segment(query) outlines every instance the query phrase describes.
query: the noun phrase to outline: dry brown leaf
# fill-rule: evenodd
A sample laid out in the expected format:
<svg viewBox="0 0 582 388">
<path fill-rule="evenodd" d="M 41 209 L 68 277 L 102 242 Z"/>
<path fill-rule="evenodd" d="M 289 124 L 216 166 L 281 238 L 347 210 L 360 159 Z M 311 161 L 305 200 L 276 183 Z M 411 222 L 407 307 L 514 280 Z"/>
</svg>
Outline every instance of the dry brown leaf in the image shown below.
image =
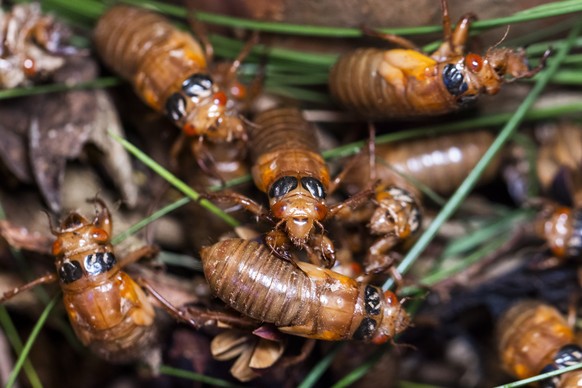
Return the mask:
<svg viewBox="0 0 582 388">
<path fill-rule="evenodd" d="M 269 368 L 275 364 L 283 354 L 286 347 L 284 342 L 280 341 L 272 341 L 263 339 L 251 334 L 234 330 L 228 330 L 219 334 L 212 340 L 211 347 L 211 352 L 214 358 L 221 361 L 227 360 L 238 357 L 230 370 L 232 375 L 240 381 L 245 382 L 251 380 L 261 375 L 255 370 Z"/>
<path fill-rule="evenodd" d="M 282 355 L 285 349 L 284 343 L 276 341 L 272 341 L 261 339 L 259 339 L 257 344 L 254 349 L 252 356 L 249 362 L 249 367 L 255 369 L 264 369 L 272 366 Z"/>
<path fill-rule="evenodd" d="M 137 203 L 137 187 L 133 180 L 133 173 L 131 161 L 125 149 L 108 135 L 108 131 L 123 136 L 121 125 L 109 96 L 103 90 L 79 90 L 35 96 L 11 101 L 0 109 L 3 119 L 0 125 L 0 135 L 4 140 L 0 146 L 2 158 L 8 169 L 19 179 L 25 182 L 30 182 L 34 178 L 43 197 L 53 212 L 58 212 L 61 207 L 61 191 L 67 161 L 83 157 L 86 145 L 91 144 L 98 148 L 99 162 L 115 184 L 121 191 L 127 205 L 131 207 Z M 76 56 L 67 58 L 67 64 L 54 75 L 55 82 L 67 83 L 71 84 L 91 80 L 97 76 L 97 64 L 88 57 Z"/>
<path fill-rule="evenodd" d="M 229 360 L 241 354 L 248 345 L 249 339 L 247 335 L 241 335 L 241 333 L 232 330 L 228 330 L 215 336 L 211 343 L 211 352 L 214 358 L 221 361 Z"/>
</svg>

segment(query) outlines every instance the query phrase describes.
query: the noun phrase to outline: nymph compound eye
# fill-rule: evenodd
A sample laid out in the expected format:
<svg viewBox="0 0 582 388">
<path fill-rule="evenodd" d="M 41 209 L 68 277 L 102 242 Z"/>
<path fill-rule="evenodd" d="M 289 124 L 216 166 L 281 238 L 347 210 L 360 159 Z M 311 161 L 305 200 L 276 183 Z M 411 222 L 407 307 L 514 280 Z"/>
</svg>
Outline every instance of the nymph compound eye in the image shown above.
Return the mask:
<svg viewBox="0 0 582 388">
<path fill-rule="evenodd" d="M 457 96 L 462 94 L 467 91 L 468 87 L 467 83 L 464 81 L 464 77 L 461 70 L 452 64 L 447 64 L 444 68 L 442 73 L 443 81 L 447 89 L 452 95 Z"/>
<path fill-rule="evenodd" d="M 175 122 L 179 121 L 186 113 L 186 101 L 184 97 L 179 93 L 174 93 L 167 99 L 165 108 L 167 117 L 171 120 Z"/>
<path fill-rule="evenodd" d="M 86 256 L 84 260 L 85 269 L 89 275 L 96 275 L 107 272 L 114 266 L 116 262 L 116 258 L 112 253 L 108 252 L 97 252 Z"/>
<path fill-rule="evenodd" d="M 211 77 L 207 74 L 198 73 L 191 76 L 185 80 L 182 84 L 182 89 L 186 95 L 190 97 L 201 98 L 207 97 L 211 95 L 212 91 L 213 82 Z"/>
<path fill-rule="evenodd" d="M 326 197 L 326 193 L 322 183 L 318 180 L 312 177 L 301 177 L 301 183 L 304 188 L 312 194 L 315 198 L 319 199 L 323 199 Z"/>
<path fill-rule="evenodd" d="M 63 283 L 68 284 L 73 282 L 79 279 L 83 276 L 83 272 L 80 263 L 74 260 L 72 261 L 64 261 L 58 270 L 58 274 Z"/>
<path fill-rule="evenodd" d="M 289 176 L 285 176 L 274 182 L 270 189 L 268 194 L 270 198 L 277 198 L 282 196 L 297 188 L 298 184 L 297 178 Z"/>
</svg>

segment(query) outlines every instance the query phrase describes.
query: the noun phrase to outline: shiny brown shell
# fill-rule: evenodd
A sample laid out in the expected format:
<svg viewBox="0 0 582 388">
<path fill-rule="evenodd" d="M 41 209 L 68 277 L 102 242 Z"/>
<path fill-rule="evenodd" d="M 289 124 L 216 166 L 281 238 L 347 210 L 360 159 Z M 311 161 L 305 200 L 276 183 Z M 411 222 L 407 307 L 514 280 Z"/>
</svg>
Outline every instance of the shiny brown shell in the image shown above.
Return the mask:
<svg viewBox="0 0 582 388">
<path fill-rule="evenodd" d="M 256 116 L 254 121 L 255 125 L 249 132 L 249 145 L 251 158 L 253 178 L 257 187 L 262 191 L 266 193 L 274 181 L 286 174 L 299 174 L 316 178 L 324 184 L 326 189 L 329 185 L 329 170 L 320 153 L 315 129 L 310 123 L 306 121 L 299 109 L 290 107 L 282 107 L 266 110 Z"/>
<path fill-rule="evenodd" d="M 154 312 L 153 307 L 138 284 L 121 270 L 110 243 L 111 223 L 109 212 L 102 202 L 97 201 L 102 207 L 101 211 L 92 222 L 75 212 L 71 212 L 53 232 L 57 237 L 53 245 L 53 250 L 58 277 L 63 294 L 63 300 L 72 326 L 80 341 L 98 355 L 108 361 L 123 362 L 138 359 L 155 342 Z"/>
<path fill-rule="evenodd" d="M 138 96 L 149 106 L 159 112 L 164 114 L 188 136 L 201 136 L 214 142 L 231 142 L 235 140 L 246 139 L 246 130 L 227 91 L 230 85 L 231 79 L 225 80 L 223 74 L 216 72 L 212 75 L 208 67 L 206 55 L 201 46 L 189 33 L 180 30 L 162 15 L 141 8 L 124 5 L 116 5 L 107 10 L 99 19 L 94 32 L 94 40 L 97 51 L 105 64 L 132 84 Z"/>
<path fill-rule="evenodd" d="M 329 82 L 330 93 L 338 102 L 348 110 L 356 112 L 366 118 L 393 118 L 438 115 L 458 109 L 457 98 L 449 92 L 440 79 L 442 68 L 435 63 L 430 67 L 423 69 L 423 76 L 418 78 L 409 76 L 404 87 L 392 84 L 385 79 L 381 73 L 381 69 L 385 60 L 386 50 L 371 48 L 361 48 L 341 56 L 331 70 Z M 406 55 L 405 51 L 410 51 L 416 55 L 412 50 L 402 50 L 401 55 Z M 430 61 L 430 57 L 426 57 L 426 61 Z"/>
<path fill-rule="evenodd" d="M 404 330 L 408 326 L 409 317 L 392 292 L 383 293 L 376 287 L 366 284 L 360 284 L 350 278 L 332 271 L 301 262 L 295 264 L 274 256 L 266 246 L 253 241 L 232 238 L 202 249 L 200 253 L 206 277 L 214 294 L 234 309 L 257 320 L 272 323 L 285 333 L 322 340 L 343 340 L 350 339 L 369 340 L 380 343 L 388 340 Z"/>
<path fill-rule="evenodd" d="M 533 229 L 538 237 L 544 239 L 555 257 L 559 259 L 580 259 L 582 256 L 582 209 L 559 206 L 548 206 L 540 211 L 533 224 Z"/>
<path fill-rule="evenodd" d="M 563 122 L 555 125 L 546 125 L 537 129 L 537 133 L 541 139 L 541 144 L 538 151 L 538 156 L 536 160 L 536 169 L 539 181 L 543 189 L 549 192 L 556 179 L 565 177 L 568 181 L 569 196 L 576 207 L 582 207 L 582 127 L 572 122 Z"/>
<path fill-rule="evenodd" d="M 315 223 L 324 219 L 329 211 L 325 200 L 329 187 L 330 178 L 328 167 L 319 152 L 314 128 L 303 117 L 301 111 L 295 108 L 282 107 L 261 112 L 255 119 L 255 126 L 251 129 L 249 138 L 252 166 L 252 176 L 257 187 L 268 195 L 271 214 L 285 223 L 288 235 L 295 244 L 304 244 L 308 239 Z"/>
<path fill-rule="evenodd" d="M 328 84 L 332 96 L 342 105 L 368 119 L 399 118 L 440 115 L 460 109 L 483 94 L 497 94 L 508 75 L 515 79 L 531 77 L 540 71 L 549 52 L 545 54 L 540 66 L 533 70 L 529 69 L 524 50 L 493 47 L 488 49 L 484 57 L 474 53 L 466 53 L 465 48 L 469 35 L 470 26 L 475 16 L 469 13 L 463 16 L 456 25 L 455 30 L 451 31 L 446 0 L 441 0 L 444 29 L 443 43 L 430 55 L 423 54 L 413 43 L 403 38 L 371 31 L 367 33 L 404 47 L 388 50 L 369 48 L 361 48 L 341 55 L 331 70 Z"/>
<path fill-rule="evenodd" d="M 540 373 L 544 367 L 553 363 L 553 359 L 559 349 L 574 342 L 574 334 L 561 313 L 554 308 L 536 301 L 529 300 L 520 302 L 513 306 L 503 315 L 498 324 L 497 336 L 499 353 L 503 367 L 511 374 L 520 379 L 531 377 Z"/>
<path fill-rule="evenodd" d="M 386 144 L 376 145 L 376 177 L 386 186 L 392 185 L 406 189 L 419 198 L 420 194 L 413 182 L 417 181 L 427 186 L 438 193 L 446 195 L 451 193 L 460 185 L 491 145 L 494 139 L 493 135 L 485 131 L 474 131 L 433 137 L 421 139 L 407 140 Z M 369 169 L 369 164 L 366 158 L 361 159 L 350 174 L 345 177 L 344 183 L 350 192 L 355 192 L 368 183 Z M 481 177 L 480 182 L 485 182 L 492 179 L 497 172 L 501 161 L 500 154 L 491 162 Z M 411 181 L 405 177 L 412 177 Z"/>
<path fill-rule="evenodd" d="M 205 56 L 199 43 L 189 34 L 179 30 L 164 17 L 156 13 L 140 8 L 123 5 L 118 5 L 109 9 L 100 17 L 94 32 L 94 40 L 97 51 L 105 64 L 133 84 L 139 96 L 150 106 L 158 111 L 163 111 L 165 102 L 172 92 L 180 89 L 182 82 L 193 73 L 208 72 Z"/>
</svg>

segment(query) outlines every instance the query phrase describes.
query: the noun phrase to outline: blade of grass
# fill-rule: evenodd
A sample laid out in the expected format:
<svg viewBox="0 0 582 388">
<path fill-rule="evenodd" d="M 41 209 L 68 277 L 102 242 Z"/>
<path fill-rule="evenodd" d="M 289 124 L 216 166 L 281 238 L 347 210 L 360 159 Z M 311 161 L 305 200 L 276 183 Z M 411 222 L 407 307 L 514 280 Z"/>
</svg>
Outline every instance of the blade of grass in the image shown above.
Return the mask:
<svg viewBox="0 0 582 388">
<path fill-rule="evenodd" d="M 260 55 L 268 55 L 268 57 L 302 64 L 317 65 L 324 68 L 328 67 L 334 64 L 339 54 L 334 54 L 312 53 L 276 47 L 272 47 L 259 44 L 253 47 L 253 53 Z M 210 36 L 210 40 L 213 45 L 219 46 L 217 53 L 221 52 L 220 48 L 224 49 L 226 45 L 229 49 L 231 56 L 238 54 L 243 46 L 244 42 L 220 35 L 214 34 Z"/>
<path fill-rule="evenodd" d="M 162 208 L 128 228 L 128 229 L 112 238 L 111 242 L 114 246 L 118 244 L 130 236 L 135 234 L 140 230 L 156 220 L 175 210 L 180 207 L 192 201 L 191 197 L 182 197 L 176 201 Z"/>
<path fill-rule="evenodd" d="M 294 87 L 287 85 L 285 86 L 271 86 L 266 89 L 271 92 L 275 94 L 300 100 L 306 102 L 316 103 L 323 104 L 331 105 L 331 99 L 327 94 L 314 91 L 302 88 Z"/>
<path fill-rule="evenodd" d="M 53 9 L 61 9 L 68 10 L 74 12 L 78 15 L 95 20 L 107 9 L 107 4 L 101 1 L 91 1 L 87 0 L 81 1 L 55 0 L 43 0 L 42 3 L 45 8 L 49 7 Z"/>
<path fill-rule="evenodd" d="M 297 388 L 310 388 L 314 386 L 325 371 L 329 366 L 337 354 L 341 349 L 344 345 L 344 343 L 335 343 L 332 347 L 330 351 L 313 367 L 309 373 Z"/>
<path fill-rule="evenodd" d="M 105 77 L 86 82 L 81 82 L 73 85 L 64 83 L 60 84 L 55 84 L 37 85 L 33 87 L 26 87 L 3 90 L 0 91 L 0 100 L 48 93 L 60 92 L 85 89 L 99 89 L 111 87 L 119 85 L 124 82 L 122 80 L 116 77 Z"/>
<path fill-rule="evenodd" d="M 473 264 L 478 262 L 492 252 L 494 252 L 503 246 L 508 241 L 509 235 L 505 234 L 489 241 L 474 252 L 466 256 L 460 261 L 450 266 L 433 273 L 421 279 L 419 282 L 422 286 L 430 287 L 452 276 L 461 272 Z M 410 287 L 403 290 L 402 295 L 409 295 L 421 291 L 427 291 L 418 287 Z"/>
<path fill-rule="evenodd" d="M 497 217 L 491 222 L 480 227 L 475 231 L 468 235 L 455 240 L 444 249 L 443 256 L 450 256 L 459 255 L 472 249 L 486 241 L 500 234 L 505 234 L 514 225 L 533 217 L 534 213 L 532 211 L 519 209 L 520 210 L 513 211 L 502 217 Z"/>
<path fill-rule="evenodd" d="M 151 223 L 192 201 L 191 197 L 183 197 L 167 205 L 131 226 L 125 231 L 112 238 L 112 244 L 115 245 L 121 242 L 130 236 L 136 233 Z M 223 185 L 216 185 L 208 188 L 209 191 L 216 191 L 246 183 L 250 181 L 251 179 L 250 175 L 245 176 L 233 179 Z"/>
<path fill-rule="evenodd" d="M 528 385 L 528 384 L 538 382 L 545 379 L 563 374 L 572 371 L 582 368 L 582 363 L 578 363 L 568 367 L 543 374 L 526 379 L 521 380 L 508 384 L 495 387 L 496 388 L 513 388 Z"/>
<path fill-rule="evenodd" d="M 573 17 L 568 20 L 558 23 L 555 25 L 548 26 L 541 29 L 537 29 L 533 31 L 530 31 L 520 36 L 504 42 L 504 45 L 511 47 L 521 47 L 528 46 L 531 44 L 539 42 L 550 37 L 569 30 L 578 22 L 578 17 Z"/>
<path fill-rule="evenodd" d="M 571 85 L 573 86 L 582 84 L 582 75 L 579 70 L 573 69 L 565 69 L 558 72 L 552 77 L 551 82 L 555 84 L 567 85 Z"/>
<path fill-rule="evenodd" d="M 210 377 L 200 374 L 193 372 L 162 365 L 160 368 L 160 373 L 165 375 L 172 376 L 194 381 L 197 381 L 215 386 L 221 387 L 234 388 L 244 388 L 244 386 L 236 385 L 229 382 L 228 381 Z"/>
<path fill-rule="evenodd" d="M 485 29 L 530 21 L 538 19 L 563 15 L 582 11 L 582 3 L 577 0 L 570 1 L 561 1 L 553 2 L 550 4 L 543 4 L 539 6 L 517 12 L 513 16 L 484 20 L 480 22 L 475 22 L 473 26 L 477 29 Z"/>
<path fill-rule="evenodd" d="M 328 73 L 312 73 L 310 74 L 273 74 L 268 77 L 266 82 L 267 86 L 271 83 L 273 85 L 280 85 L 278 84 L 287 85 L 326 85 L 329 77 Z M 254 77 L 252 78 L 248 77 L 250 82 Z"/>
<path fill-rule="evenodd" d="M 565 43 L 563 39 L 559 40 L 549 41 L 543 42 L 539 42 L 531 45 L 527 48 L 527 52 L 529 56 L 542 55 L 550 46 L 554 50 L 558 50 L 562 48 Z M 572 46 L 577 48 L 582 46 L 582 38 L 577 38 Z"/>
<path fill-rule="evenodd" d="M 369 358 L 357 368 L 355 369 L 346 376 L 333 385 L 332 388 L 340 388 L 349 387 L 353 383 L 365 375 L 371 367 L 377 363 L 385 352 L 386 352 L 391 344 L 388 343 L 378 347 L 378 349 L 374 352 L 370 358 Z"/>
<path fill-rule="evenodd" d="M 578 64 L 582 63 L 582 54 L 572 54 L 574 55 L 570 55 L 564 60 L 563 64 L 566 65 L 580 65 Z"/>
<path fill-rule="evenodd" d="M 226 213 L 207 199 L 201 198 L 200 194 L 194 190 L 144 153 L 132 144 L 126 140 L 114 133 L 108 132 L 110 136 L 143 163 L 154 171 L 177 189 L 187 196 L 196 201 L 203 207 L 226 222 L 230 226 L 235 227 L 240 225 L 238 221 Z"/>
<path fill-rule="evenodd" d="M 7 383 L 5 388 L 12 388 L 14 385 L 22 367 L 40 331 L 59 298 L 59 295 L 56 295 L 45 308 L 35 325 L 26 343 L 23 348 L 21 353 L 17 361 L 13 370 L 10 375 Z"/>
<path fill-rule="evenodd" d="M 203 267 L 201 261 L 193 257 L 188 255 L 178 254 L 172 252 L 164 251 L 160 251 L 156 259 L 162 263 L 178 267 L 186 268 L 192 270 L 199 272 L 203 272 Z"/>
<path fill-rule="evenodd" d="M 17 331 L 5 307 L 0 304 L 0 323 L 9 341 L 17 356 L 21 356 L 22 352 L 23 346 Z M 42 387 L 42 384 L 31 362 L 27 357 L 23 366 L 24 372 L 32 387 Z"/>
</svg>

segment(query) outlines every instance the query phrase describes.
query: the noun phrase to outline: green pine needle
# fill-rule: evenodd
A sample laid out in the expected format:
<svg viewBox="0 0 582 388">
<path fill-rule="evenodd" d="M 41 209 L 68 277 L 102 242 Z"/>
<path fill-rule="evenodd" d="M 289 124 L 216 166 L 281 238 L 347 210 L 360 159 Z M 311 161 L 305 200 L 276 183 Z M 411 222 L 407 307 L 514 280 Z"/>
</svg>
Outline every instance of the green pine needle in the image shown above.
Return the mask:
<svg viewBox="0 0 582 388">
<path fill-rule="evenodd" d="M 211 202 L 201 197 L 200 194 L 156 162 L 143 152 L 132 144 L 115 133 L 109 132 L 109 135 L 143 163 L 154 171 L 177 189 L 187 196 L 196 201 L 203 207 L 223 220 L 229 225 L 236 228 L 240 223 Z"/>
<path fill-rule="evenodd" d="M 5 307 L 0 304 L 0 324 L 10 343 L 16 354 L 20 357 L 22 353 L 23 346 L 17 331 Z M 38 375 L 32 364 L 27 357 L 23 365 L 24 372 L 32 387 L 42 387 L 42 384 Z"/>
<path fill-rule="evenodd" d="M 7 383 L 5 388 L 11 388 L 13 387 L 20 372 L 21 367 L 22 368 L 35 341 L 50 313 L 59 299 L 59 295 L 56 295 L 45 308 L 35 325 L 12 371 L 10 375 Z"/>
<path fill-rule="evenodd" d="M 216 378 L 209 377 L 202 374 L 197 373 L 189 371 L 162 365 L 160 368 L 160 373 L 165 375 L 177 377 L 189 380 L 201 382 L 207 384 L 214 386 L 220 387 L 235 388 L 244 388 L 244 386 L 236 385 L 224 380 Z"/>
</svg>

